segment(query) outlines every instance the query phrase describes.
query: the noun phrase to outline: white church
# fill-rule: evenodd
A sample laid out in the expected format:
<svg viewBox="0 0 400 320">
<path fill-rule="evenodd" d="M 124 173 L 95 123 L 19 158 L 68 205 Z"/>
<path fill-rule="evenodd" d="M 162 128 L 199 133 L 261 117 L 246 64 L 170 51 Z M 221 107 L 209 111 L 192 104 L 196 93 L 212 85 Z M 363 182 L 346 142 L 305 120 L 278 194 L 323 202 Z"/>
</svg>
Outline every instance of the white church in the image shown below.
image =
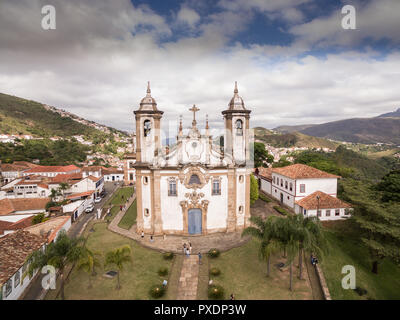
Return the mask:
<svg viewBox="0 0 400 320">
<path fill-rule="evenodd" d="M 141 100 L 139 109 L 134 111 L 136 122 L 136 160 L 133 165 L 136 177 L 137 213 L 137 232 L 156 235 L 170 234 L 185 235 L 202 235 L 218 232 L 234 232 L 249 226 L 250 210 L 250 175 L 252 171 L 253 163 L 250 159 L 250 110 L 246 109 L 243 99 L 238 95 L 237 83 L 235 83 L 234 94 L 226 110 L 222 111 L 224 119 L 224 147 L 214 144 L 207 118 L 204 132 L 202 134 L 197 126 L 196 113 L 200 110 L 194 105 L 190 110 L 193 114 L 193 121 L 187 134 L 183 132 L 182 120 L 180 120 L 176 143 L 168 149 L 162 146 L 161 135 L 163 111 L 158 110 L 156 100 L 152 97 L 149 83 L 147 89 L 147 95 Z"/>
</svg>

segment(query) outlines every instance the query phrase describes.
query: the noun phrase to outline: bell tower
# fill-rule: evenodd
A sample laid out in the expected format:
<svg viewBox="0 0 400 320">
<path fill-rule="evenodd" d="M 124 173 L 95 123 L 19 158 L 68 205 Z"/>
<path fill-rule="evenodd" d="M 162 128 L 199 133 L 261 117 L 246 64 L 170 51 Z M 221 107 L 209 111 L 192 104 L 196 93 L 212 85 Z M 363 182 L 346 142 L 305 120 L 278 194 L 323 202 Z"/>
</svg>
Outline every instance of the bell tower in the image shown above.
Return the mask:
<svg viewBox="0 0 400 320">
<path fill-rule="evenodd" d="M 163 112 L 157 109 L 157 104 L 155 100 L 151 95 L 150 82 L 148 82 L 146 96 L 142 99 L 138 110 L 134 111 L 136 122 L 136 161 L 140 163 L 152 163 L 155 156 L 157 156 L 161 149 L 161 120 Z"/>
<path fill-rule="evenodd" d="M 228 105 L 228 109 L 222 112 L 224 119 L 225 130 L 224 139 L 224 153 L 230 155 L 236 164 L 245 164 L 247 159 L 249 159 L 249 120 L 251 111 L 245 108 L 245 105 L 243 100 L 238 94 L 237 82 L 235 82 L 234 94 Z"/>
</svg>

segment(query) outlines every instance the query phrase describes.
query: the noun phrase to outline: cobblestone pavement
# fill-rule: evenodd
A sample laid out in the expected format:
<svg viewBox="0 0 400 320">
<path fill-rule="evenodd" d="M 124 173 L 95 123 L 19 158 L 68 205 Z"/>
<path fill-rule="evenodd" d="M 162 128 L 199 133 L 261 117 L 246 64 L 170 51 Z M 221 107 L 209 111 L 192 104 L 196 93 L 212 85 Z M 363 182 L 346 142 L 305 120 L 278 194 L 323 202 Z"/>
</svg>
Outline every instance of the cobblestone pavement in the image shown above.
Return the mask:
<svg viewBox="0 0 400 320">
<path fill-rule="evenodd" d="M 177 298 L 177 300 L 195 300 L 197 297 L 197 292 L 199 269 L 199 259 L 197 255 L 191 255 L 188 257 L 184 256 L 184 259 L 179 280 Z"/>
<path fill-rule="evenodd" d="M 140 244 L 145 247 L 164 252 L 172 252 L 180 254 L 183 254 L 183 244 L 191 242 L 193 250 L 192 253 L 197 254 L 199 251 L 203 253 L 207 252 L 212 248 L 216 248 L 221 251 L 225 251 L 242 245 L 249 241 L 250 237 L 241 237 L 241 232 L 225 233 L 217 233 L 208 235 L 196 236 L 180 236 L 176 235 L 154 236 L 152 241 L 150 241 L 150 236 L 146 234 L 143 240 L 140 235 L 136 233 L 136 225 L 128 230 L 118 227 L 118 224 L 124 213 L 120 212 L 110 224 L 108 227 L 111 231 L 115 232 L 127 237 L 135 240 Z"/>
</svg>

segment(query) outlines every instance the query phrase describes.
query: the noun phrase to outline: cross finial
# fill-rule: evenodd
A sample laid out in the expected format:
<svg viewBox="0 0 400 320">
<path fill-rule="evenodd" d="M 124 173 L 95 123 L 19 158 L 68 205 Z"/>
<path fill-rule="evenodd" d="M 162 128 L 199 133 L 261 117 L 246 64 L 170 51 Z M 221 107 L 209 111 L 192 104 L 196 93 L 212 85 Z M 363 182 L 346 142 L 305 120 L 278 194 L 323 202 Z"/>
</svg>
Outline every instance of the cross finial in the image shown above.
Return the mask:
<svg viewBox="0 0 400 320">
<path fill-rule="evenodd" d="M 148 81 L 147 88 L 147 93 L 150 94 L 151 92 L 150 85 L 150 81 Z"/>
<path fill-rule="evenodd" d="M 188 110 L 193 112 L 193 122 L 194 126 L 196 124 L 195 113 L 201 109 L 197 108 L 194 104 L 193 107 Z"/>
<path fill-rule="evenodd" d="M 236 80 L 235 83 L 234 93 L 238 93 L 237 82 Z"/>
</svg>

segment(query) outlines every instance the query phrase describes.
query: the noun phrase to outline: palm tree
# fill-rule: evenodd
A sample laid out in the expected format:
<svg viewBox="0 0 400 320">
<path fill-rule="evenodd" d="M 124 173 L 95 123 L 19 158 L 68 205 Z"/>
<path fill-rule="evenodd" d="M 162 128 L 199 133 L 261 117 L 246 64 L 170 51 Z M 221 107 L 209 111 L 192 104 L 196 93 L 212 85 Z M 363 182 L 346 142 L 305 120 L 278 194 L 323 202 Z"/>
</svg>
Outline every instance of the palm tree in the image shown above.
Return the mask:
<svg viewBox="0 0 400 320">
<path fill-rule="evenodd" d="M 61 231 L 55 242 L 50 243 L 45 249 L 44 251 L 40 250 L 35 251 L 28 259 L 30 263 L 27 272 L 31 278 L 35 271 L 47 265 L 51 265 L 58 269 L 60 274 L 61 294 L 61 299 L 65 300 L 64 287 L 64 270 L 68 263 L 75 262 L 79 259 L 81 250 L 81 244 L 84 240 L 81 238 L 69 238 L 65 231 Z"/>
<path fill-rule="evenodd" d="M 100 262 L 98 258 L 99 257 L 100 253 L 93 251 L 89 250 L 85 245 L 81 249 L 80 256 L 79 261 L 78 259 L 77 266 L 78 270 L 82 270 L 87 273 L 88 273 L 89 277 L 89 284 L 88 289 L 92 288 L 91 277 L 91 276 L 95 275 L 95 268 L 96 266 L 100 266 Z"/>
<path fill-rule="evenodd" d="M 65 200 L 65 194 L 64 196 L 65 189 L 66 191 L 69 187 L 69 184 L 65 182 L 61 182 L 63 183 L 60 183 L 59 188 L 60 191 L 62 196 L 63 196 L 63 200 Z"/>
<path fill-rule="evenodd" d="M 303 261 L 304 249 L 318 255 L 321 260 L 326 248 L 326 240 L 322 231 L 321 225 L 319 221 L 316 217 L 308 217 L 304 218 L 302 214 L 298 214 L 290 217 L 291 222 L 293 229 L 293 234 L 295 238 L 298 242 L 299 250 L 299 279 L 302 279 Z"/>
<path fill-rule="evenodd" d="M 275 236 L 276 240 L 279 244 L 279 245 L 284 251 L 286 255 L 286 265 L 289 264 L 290 278 L 290 283 L 289 288 L 292 292 L 293 286 L 292 287 L 293 280 L 292 269 L 293 261 L 298 251 L 298 243 L 294 231 L 294 225 L 292 221 L 293 216 L 289 216 L 285 218 L 281 218 L 277 219 L 274 225 L 275 230 L 274 231 Z"/>
<path fill-rule="evenodd" d="M 55 198 L 59 195 L 59 191 L 55 189 L 51 189 L 51 191 L 50 196 L 49 196 L 52 202 L 55 202 Z"/>
<path fill-rule="evenodd" d="M 119 290 L 121 286 L 120 285 L 120 273 L 123 269 L 123 265 L 128 262 L 131 262 L 131 248 L 129 245 L 125 245 L 113 250 L 106 253 L 105 266 L 114 265 L 118 268 L 117 279 L 117 290 Z"/>
<path fill-rule="evenodd" d="M 250 235 L 260 241 L 259 254 L 259 258 L 267 261 L 267 278 L 270 274 L 270 259 L 272 254 L 278 250 L 279 246 L 278 242 L 274 239 L 274 231 L 275 229 L 274 224 L 277 217 L 271 216 L 264 220 L 261 217 L 250 217 L 250 221 L 255 225 L 246 228 L 242 233 L 242 236 Z"/>
</svg>

